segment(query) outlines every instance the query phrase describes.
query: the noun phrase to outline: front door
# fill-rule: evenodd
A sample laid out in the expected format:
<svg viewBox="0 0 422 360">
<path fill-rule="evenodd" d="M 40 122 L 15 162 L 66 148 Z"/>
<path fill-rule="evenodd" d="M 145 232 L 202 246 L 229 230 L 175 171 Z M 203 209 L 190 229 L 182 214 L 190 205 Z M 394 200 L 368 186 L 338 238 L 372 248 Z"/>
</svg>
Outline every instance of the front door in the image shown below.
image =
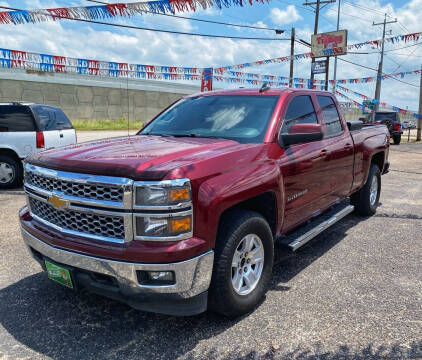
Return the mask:
<svg viewBox="0 0 422 360">
<path fill-rule="evenodd" d="M 329 199 L 325 196 L 331 191 L 330 181 L 326 174 L 329 167 L 329 154 L 327 148 L 329 140 L 324 140 L 313 142 L 293 145 L 286 148 L 279 159 L 279 166 L 283 178 L 285 193 L 285 202 L 284 221 L 282 231 L 287 231 L 310 218 L 319 214 L 321 210 L 329 206 Z M 308 95 L 297 95 L 291 99 L 284 115 L 281 129 L 281 133 L 288 133 L 290 128 L 293 124 L 308 123 L 318 123 L 318 118 L 316 114 L 313 97 Z"/>
</svg>

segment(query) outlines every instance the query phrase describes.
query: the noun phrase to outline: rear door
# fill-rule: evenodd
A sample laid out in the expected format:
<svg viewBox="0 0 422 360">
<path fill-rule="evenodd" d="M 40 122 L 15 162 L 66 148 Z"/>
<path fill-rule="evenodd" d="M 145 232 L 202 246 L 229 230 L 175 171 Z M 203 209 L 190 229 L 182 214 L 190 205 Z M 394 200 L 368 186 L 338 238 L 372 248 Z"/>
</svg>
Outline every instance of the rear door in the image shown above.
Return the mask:
<svg viewBox="0 0 422 360">
<path fill-rule="evenodd" d="M 327 168 L 326 179 L 330 181 L 331 189 L 328 195 L 331 203 L 344 198 L 350 193 L 353 180 L 354 150 L 353 141 L 349 132 L 341 118 L 336 105 L 332 97 L 324 95 L 317 95 L 317 101 L 319 106 L 318 115 L 322 118 L 321 120 L 325 129 L 325 133 L 324 138 L 326 142 L 326 146 L 329 159 Z"/>
<path fill-rule="evenodd" d="M 0 105 L 0 147 L 11 149 L 16 152 L 21 160 L 33 152 L 37 151 L 36 146 L 36 125 L 33 116 L 28 106 L 20 105 Z"/>
<path fill-rule="evenodd" d="M 34 114 L 40 130 L 43 131 L 46 149 L 59 147 L 76 143 L 76 136 L 75 131 L 70 121 L 60 108 L 44 105 L 33 105 L 32 110 Z"/>
<path fill-rule="evenodd" d="M 329 165 L 327 149 L 327 140 L 313 142 L 293 145 L 286 148 L 279 160 L 280 171 L 283 177 L 285 193 L 285 206 L 283 232 L 287 231 L 299 224 L 312 217 L 317 215 L 329 205 L 330 200 L 327 196 L 331 190 L 330 180 L 326 173 Z M 315 106 L 313 100 L 313 96 L 307 95 L 297 95 L 290 99 L 285 113 L 283 117 L 283 121 L 281 133 L 287 133 L 293 124 L 304 123 L 319 123 Z"/>
</svg>

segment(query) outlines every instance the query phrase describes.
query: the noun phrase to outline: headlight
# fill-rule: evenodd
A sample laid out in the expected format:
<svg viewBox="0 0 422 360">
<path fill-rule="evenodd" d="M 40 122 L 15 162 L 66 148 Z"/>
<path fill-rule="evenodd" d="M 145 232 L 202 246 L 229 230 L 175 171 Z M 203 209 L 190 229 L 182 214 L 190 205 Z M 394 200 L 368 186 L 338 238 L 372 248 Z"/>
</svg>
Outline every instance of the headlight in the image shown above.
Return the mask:
<svg viewBox="0 0 422 360">
<path fill-rule="evenodd" d="M 136 217 L 136 237 L 173 237 L 178 236 L 184 234 L 189 234 L 192 230 L 192 215 L 190 214 L 180 216 L 176 216 L 172 217 L 166 217 L 150 215 L 146 216 L 145 215 Z"/>
<path fill-rule="evenodd" d="M 156 182 L 135 182 L 134 209 L 134 234 L 136 240 L 163 241 L 175 241 L 190 238 L 193 234 L 193 217 L 191 188 L 189 179 L 179 179 L 175 180 L 168 180 Z"/>
<path fill-rule="evenodd" d="M 189 180 L 185 179 L 178 180 L 171 180 L 159 182 L 138 182 L 135 184 L 136 188 L 135 197 L 135 207 L 154 206 L 170 206 L 191 201 L 191 189 Z"/>
</svg>

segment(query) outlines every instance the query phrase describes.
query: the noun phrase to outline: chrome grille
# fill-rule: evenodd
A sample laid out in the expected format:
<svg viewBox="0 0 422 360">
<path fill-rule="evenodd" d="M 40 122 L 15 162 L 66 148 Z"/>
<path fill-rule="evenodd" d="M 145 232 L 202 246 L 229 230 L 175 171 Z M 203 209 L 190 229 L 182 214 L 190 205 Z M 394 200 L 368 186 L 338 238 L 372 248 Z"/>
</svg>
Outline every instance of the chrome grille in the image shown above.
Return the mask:
<svg viewBox="0 0 422 360">
<path fill-rule="evenodd" d="M 124 240 L 125 236 L 124 218 L 121 216 L 114 216 L 94 214 L 85 212 L 81 212 L 73 210 L 57 210 L 52 206 L 42 201 L 29 197 L 29 203 L 31 212 L 43 220 L 67 230 L 109 238 Z"/>
<path fill-rule="evenodd" d="M 75 182 L 72 182 L 61 179 L 42 176 L 32 172 L 28 172 L 26 175 L 26 182 L 29 184 L 41 189 L 52 192 L 53 191 L 59 191 L 67 195 L 82 198 L 92 199 L 104 201 L 122 202 L 123 200 L 124 191 L 122 187 L 96 184 L 87 184 Z"/>
</svg>

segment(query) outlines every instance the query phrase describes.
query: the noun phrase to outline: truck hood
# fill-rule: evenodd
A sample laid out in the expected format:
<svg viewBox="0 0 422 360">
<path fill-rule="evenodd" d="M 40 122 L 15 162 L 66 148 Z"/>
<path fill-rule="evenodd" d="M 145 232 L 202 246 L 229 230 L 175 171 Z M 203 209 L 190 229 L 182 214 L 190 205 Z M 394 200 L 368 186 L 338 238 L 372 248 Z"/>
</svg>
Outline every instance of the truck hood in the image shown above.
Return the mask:
<svg viewBox="0 0 422 360">
<path fill-rule="evenodd" d="M 223 153 L 231 152 L 246 146 L 235 141 L 221 139 L 199 138 L 180 138 L 138 135 L 129 137 L 113 138 L 77 144 L 50 150 L 34 154 L 28 158 L 28 162 L 40 166 L 60 170 L 101 175 L 116 176 L 122 176 L 136 180 L 160 180 L 173 170 L 182 168 L 194 163 L 209 159 Z"/>
</svg>

